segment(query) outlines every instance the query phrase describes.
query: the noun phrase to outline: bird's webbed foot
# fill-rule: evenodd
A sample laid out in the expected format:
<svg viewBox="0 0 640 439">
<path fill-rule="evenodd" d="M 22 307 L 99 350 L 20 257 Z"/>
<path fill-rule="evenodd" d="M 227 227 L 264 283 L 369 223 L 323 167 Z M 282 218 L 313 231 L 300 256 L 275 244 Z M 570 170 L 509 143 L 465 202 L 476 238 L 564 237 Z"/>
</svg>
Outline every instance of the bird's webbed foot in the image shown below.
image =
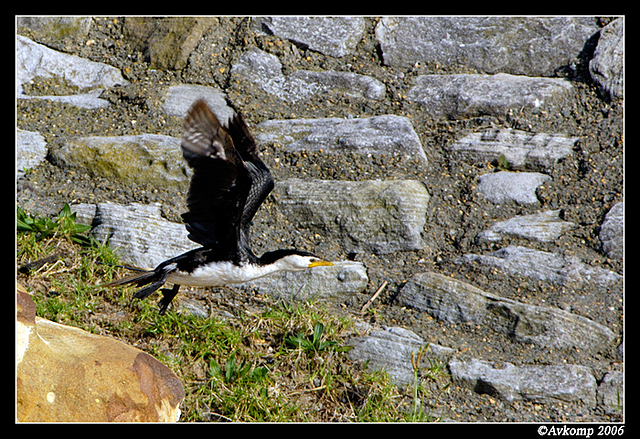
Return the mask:
<svg viewBox="0 0 640 439">
<path fill-rule="evenodd" d="M 165 315 L 169 305 L 178 292 L 180 287 L 181 286 L 177 284 L 173 284 L 175 285 L 170 289 L 164 288 L 160 290 L 163 295 L 163 297 L 159 303 L 159 315 Z"/>
</svg>

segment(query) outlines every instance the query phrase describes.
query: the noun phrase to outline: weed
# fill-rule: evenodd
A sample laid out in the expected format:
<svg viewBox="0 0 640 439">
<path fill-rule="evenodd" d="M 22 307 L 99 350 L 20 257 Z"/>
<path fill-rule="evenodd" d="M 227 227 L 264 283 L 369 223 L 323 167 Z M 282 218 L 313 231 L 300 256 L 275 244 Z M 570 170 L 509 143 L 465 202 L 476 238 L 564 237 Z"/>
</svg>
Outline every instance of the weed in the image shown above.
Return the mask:
<svg viewBox="0 0 640 439">
<path fill-rule="evenodd" d="M 44 239 L 52 236 L 57 235 L 67 238 L 74 242 L 86 245 L 91 244 L 91 238 L 82 234 L 91 229 L 90 225 L 76 224 L 76 213 L 72 212 L 69 205 L 66 203 L 57 217 L 53 219 L 28 215 L 21 207 L 17 206 L 17 231 L 35 233 L 36 239 Z"/>
<path fill-rule="evenodd" d="M 295 336 L 289 336 L 285 339 L 285 343 L 290 346 L 301 350 L 310 356 L 316 354 L 318 354 L 326 350 L 333 348 L 337 345 L 337 341 L 331 341 L 323 340 L 324 325 L 320 322 L 314 324 L 313 333 L 311 337 L 306 336 L 304 333 L 300 332 Z"/>
<path fill-rule="evenodd" d="M 504 154 L 501 154 L 496 160 L 495 164 L 498 169 L 502 171 L 507 171 L 511 170 L 511 165 L 507 159 L 506 158 Z"/>
</svg>

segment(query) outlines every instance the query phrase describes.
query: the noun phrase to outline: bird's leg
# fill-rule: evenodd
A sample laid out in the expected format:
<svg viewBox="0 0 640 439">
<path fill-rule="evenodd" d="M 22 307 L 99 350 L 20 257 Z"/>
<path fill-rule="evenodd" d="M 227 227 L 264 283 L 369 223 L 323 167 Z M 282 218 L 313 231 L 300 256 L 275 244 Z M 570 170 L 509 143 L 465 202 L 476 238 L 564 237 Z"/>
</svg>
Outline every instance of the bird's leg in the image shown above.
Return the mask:
<svg viewBox="0 0 640 439">
<path fill-rule="evenodd" d="M 173 299 L 177 294 L 180 287 L 178 284 L 174 284 L 173 288 L 169 289 L 168 288 L 164 288 L 160 290 L 162 292 L 163 296 L 159 304 L 159 314 L 164 316 L 166 312 L 169 305 Z"/>
</svg>

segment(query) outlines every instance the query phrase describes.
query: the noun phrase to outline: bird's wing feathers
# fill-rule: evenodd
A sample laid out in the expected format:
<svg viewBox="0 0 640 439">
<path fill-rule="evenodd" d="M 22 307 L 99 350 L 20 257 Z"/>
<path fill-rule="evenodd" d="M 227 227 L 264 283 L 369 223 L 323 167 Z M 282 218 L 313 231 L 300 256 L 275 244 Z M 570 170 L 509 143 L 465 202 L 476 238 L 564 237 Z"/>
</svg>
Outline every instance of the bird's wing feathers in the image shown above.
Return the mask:
<svg viewBox="0 0 640 439">
<path fill-rule="evenodd" d="M 244 227 L 245 238 L 248 240 L 249 228 L 251 222 L 257 210 L 274 187 L 274 180 L 269 170 L 260 157 L 254 140 L 241 114 L 237 113 L 230 121 L 228 129 L 238 152 L 251 176 L 252 184 L 244 207 L 241 221 Z"/>
<path fill-rule="evenodd" d="M 199 99 L 189 110 L 184 123 L 184 132 L 181 144 L 183 155 L 188 164 L 194 170 L 187 199 L 188 212 L 182 215 L 191 240 L 207 247 L 227 247 L 231 252 L 235 250 L 236 237 L 245 201 L 251 185 L 251 178 L 236 151 L 230 135 L 203 101 Z"/>
<path fill-rule="evenodd" d="M 181 144 L 184 158 L 194 171 L 187 199 L 188 212 L 182 214 L 191 240 L 207 247 L 227 248 L 231 252 L 239 251 L 244 254 L 245 248 L 237 249 L 239 241 L 244 247 L 248 246 L 249 225 L 255 213 L 273 187 L 273 179 L 268 169 L 259 157 L 255 143 L 242 117 L 238 114 L 230 120 L 228 129 L 221 125 L 217 118 L 203 101 L 199 99 L 190 109 L 185 119 L 183 136 Z"/>
</svg>

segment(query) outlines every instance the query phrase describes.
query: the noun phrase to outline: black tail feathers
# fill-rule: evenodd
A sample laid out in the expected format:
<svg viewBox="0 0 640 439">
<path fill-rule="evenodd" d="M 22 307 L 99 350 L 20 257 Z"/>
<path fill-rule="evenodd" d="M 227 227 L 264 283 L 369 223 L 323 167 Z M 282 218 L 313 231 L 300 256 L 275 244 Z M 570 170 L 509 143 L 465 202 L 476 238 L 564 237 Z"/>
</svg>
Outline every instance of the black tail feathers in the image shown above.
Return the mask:
<svg viewBox="0 0 640 439">
<path fill-rule="evenodd" d="M 130 284 L 134 284 L 137 286 L 145 286 L 132 296 L 137 299 L 145 299 L 157 290 L 164 285 L 171 271 L 165 270 L 159 270 L 155 270 L 134 274 L 109 283 L 100 285 L 102 287 L 116 286 Z"/>
</svg>

